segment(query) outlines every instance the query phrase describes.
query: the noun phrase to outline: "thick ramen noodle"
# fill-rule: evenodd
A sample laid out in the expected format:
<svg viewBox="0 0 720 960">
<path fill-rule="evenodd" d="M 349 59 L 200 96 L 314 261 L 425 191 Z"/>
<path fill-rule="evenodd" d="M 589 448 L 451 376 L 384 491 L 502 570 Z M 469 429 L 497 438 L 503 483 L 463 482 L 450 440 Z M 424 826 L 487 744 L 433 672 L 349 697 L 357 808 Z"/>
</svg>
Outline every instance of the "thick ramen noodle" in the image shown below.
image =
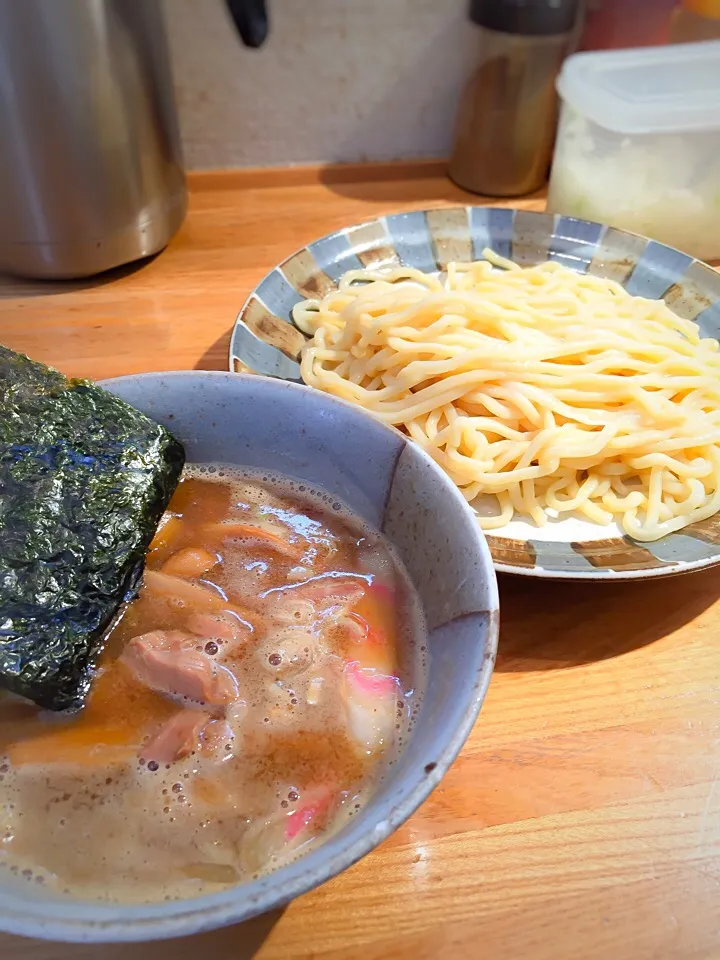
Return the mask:
<svg viewBox="0 0 720 960">
<path fill-rule="evenodd" d="M 84 898 L 143 902 L 196 895 L 250 879 L 290 861 L 358 814 L 407 738 L 422 689 L 425 627 L 412 586 L 388 544 L 326 495 L 294 482 L 239 473 L 223 466 L 188 469 L 160 525 L 148 555 L 143 588 L 112 633 L 85 709 L 77 715 L 50 715 L 11 694 L 0 700 L 0 863 L 20 877 Z"/>
<path fill-rule="evenodd" d="M 674 314 L 663 301 L 633 296 L 615 281 L 574 272 L 553 261 L 523 268 L 486 250 L 482 262 L 449 264 L 444 279 L 411 269 L 349 271 L 325 298 L 298 303 L 292 312 L 297 326 L 312 337 L 302 351 L 301 372 L 305 383 L 358 404 L 384 421 L 402 429 L 445 470 L 474 508 L 483 529 L 499 530 L 517 516 L 541 527 L 550 519 L 576 514 L 602 526 L 615 521 L 624 534 L 650 542 L 715 515 L 720 509 L 720 357 L 717 340 L 702 336 L 699 326 Z"/>
</svg>

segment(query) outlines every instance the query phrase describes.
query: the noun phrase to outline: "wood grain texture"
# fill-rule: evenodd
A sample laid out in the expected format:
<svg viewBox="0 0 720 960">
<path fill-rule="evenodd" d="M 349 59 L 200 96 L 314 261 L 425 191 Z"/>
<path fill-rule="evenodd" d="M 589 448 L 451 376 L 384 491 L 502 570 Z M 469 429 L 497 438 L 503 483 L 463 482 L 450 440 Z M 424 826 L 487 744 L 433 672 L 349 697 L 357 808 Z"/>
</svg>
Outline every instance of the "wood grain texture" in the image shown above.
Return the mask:
<svg viewBox="0 0 720 960">
<path fill-rule="evenodd" d="M 207 955 L 217 960 L 312 960 L 476 960 L 694 960 L 720 957 L 720 575 L 711 570 L 656 582 L 571 584 L 500 577 L 502 620 L 499 661 L 480 720 L 449 775 L 416 815 L 379 849 L 339 877 L 274 914 L 234 928 L 176 942 L 143 946 L 77 947 L 0 937 L 2 960 L 116 960 L 182 960 Z M 164 253 L 144 265 L 89 284 L 0 282 L 0 340 L 71 374 L 98 378 L 145 370 L 226 367 L 230 329 L 241 303 L 267 270 L 303 244 L 341 226 L 386 213 L 468 201 L 470 197 L 444 179 L 436 164 L 340 172 L 321 170 L 203 174 L 191 178 L 190 214 L 180 233 Z M 538 197 L 514 205 L 542 210 Z"/>
</svg>

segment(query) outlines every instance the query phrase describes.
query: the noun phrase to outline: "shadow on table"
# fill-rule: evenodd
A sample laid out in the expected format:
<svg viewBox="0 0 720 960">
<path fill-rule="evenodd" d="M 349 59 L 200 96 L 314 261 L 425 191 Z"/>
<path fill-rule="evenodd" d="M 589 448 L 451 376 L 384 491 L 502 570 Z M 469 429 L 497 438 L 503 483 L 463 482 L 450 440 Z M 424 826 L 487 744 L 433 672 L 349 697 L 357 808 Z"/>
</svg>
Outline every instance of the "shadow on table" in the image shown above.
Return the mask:
<svg viewBox="0 0 720 960">
<path fill-rule="evenodd" d="M 100 944 L 84 944 L 52 943 L 0 935 L 0 956 L 41 957 L 45 960 L 104 960 L 197 960 L 205 957 L 211 960 L 251 960 L 257 953 L 283 914 L 283 909 L 278 909 L 236 925 L 188 937 L 146 943 Z"/>
<path fill-rule="evenodd" d="M 203 354 L 197 361 L 194 368 L 197 370 L 213 370 L 228 371 L 230 342 L 234 327 L 230 326 Z"/>
<path fill-rule="evenodd" d="M 472 194 L 453 183 L 446 175 L 447 160 L 422 160 L 394 161 L 385 163 L 367 164 L 360 163 L 330 164 L 319 170 L 318 179 L 330 191 L 343 198 L 365 201 L 375 204 L 379 201 L 386 203 L 390 209 L 412 202 L 418 209 L 429 208 L 442 204 L 495 206 L 504 202 L 496 198 Z M 526 201 L 543 200 L 545 193 L 544 188 L 534 193 L 523 196 L 521 205 L 526 205 Z"/>
<path fill-rule="evenodd" d="M 614 657 L 646 645 L 677 630 L 697 617 L 720 596 L 720 574 L 717 568 L 679 576 L 617 583 L 554 581 L 499 574 L 501 624 L 497 670 L 520 672 L 558 669 Z"/>
<path fill-rule="evenodd" d="M 11 276 L 0 272 L 0 299 L 24 298 L 72 293 L 105 285 L 137 274 L 154 262 L 160 254 L 154 254 L 148 257 L 112 269 L 96 275 L 77 279 L 33 279 Z"/>
<path fill-rule="evenodd" d="M 458 203 L 466 203 L 470 195 L 447 180 L 445 174 L 446 160 L 416 160 L 373 164 L 329 164 L 318 171 L 318 180 L 332 192 L 343 198 L 375 202 L 382 200 L 391 205 L 423 200 L 430 206 L 439 201 L 444 201 L 456 194 Z"/>
</svg>

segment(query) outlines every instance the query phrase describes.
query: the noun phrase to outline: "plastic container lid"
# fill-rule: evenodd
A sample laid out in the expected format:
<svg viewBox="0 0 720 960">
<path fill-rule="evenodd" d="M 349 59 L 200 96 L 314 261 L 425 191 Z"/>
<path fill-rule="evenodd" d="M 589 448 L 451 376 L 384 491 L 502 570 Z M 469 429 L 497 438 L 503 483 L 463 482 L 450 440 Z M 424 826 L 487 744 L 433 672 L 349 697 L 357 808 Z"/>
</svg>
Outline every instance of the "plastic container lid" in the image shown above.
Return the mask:
<svg viewBox="0 0 720 960">
<path fill-rule="evenodd" d="M 562 99 L 588 118 L 606 129 L 622 134 L 644 134 L 720 129 L 720 40 L 655 47 L 593 52 L 575 54 L 565 61 L 557 81 L 557 89 Z"/>
</svg>

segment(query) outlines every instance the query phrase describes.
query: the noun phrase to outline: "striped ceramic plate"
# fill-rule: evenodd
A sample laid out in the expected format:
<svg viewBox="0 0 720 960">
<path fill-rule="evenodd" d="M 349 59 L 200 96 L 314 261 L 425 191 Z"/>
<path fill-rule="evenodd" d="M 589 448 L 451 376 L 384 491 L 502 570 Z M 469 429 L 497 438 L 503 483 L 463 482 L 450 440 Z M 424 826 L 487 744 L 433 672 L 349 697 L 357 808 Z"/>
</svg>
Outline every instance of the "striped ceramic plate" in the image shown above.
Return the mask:
<svg viewBox="0 0 720 960">
<path fill-rule="evenodd" d="M 679 315 L 696 321 L 704 335 L 720 339 L 720 273 L 671 247 L 611 227 L 550 214 L 483 207 L 456 207 L 396 214 L 344 229 L 310 244 L 280 264 L 252 292 L 238 316 L 231 342 L 231 370 L 250 371 L 290 380 L 301 380 L 297 358 L 305 338 L 290 322 L 291 307 L 303 298 L 325 295 L 346 270 L 404 264 L 432 273 L 442 269 L 448 262 L 478 259 L 485 246 L 525 266 L 552 259 L 574 270 L 617 280 L 633 295 L 663 299 Z M 720 514 L 649 545 L 631 540 L 614 527 L 599 527 L 581 519 L 552 521 L 543 529 L 519 520 L 487 537 L 497 570 L 537 576 L 592 579 L 639 578 L 684 572 L 720 562 Z"/>
</svg>

